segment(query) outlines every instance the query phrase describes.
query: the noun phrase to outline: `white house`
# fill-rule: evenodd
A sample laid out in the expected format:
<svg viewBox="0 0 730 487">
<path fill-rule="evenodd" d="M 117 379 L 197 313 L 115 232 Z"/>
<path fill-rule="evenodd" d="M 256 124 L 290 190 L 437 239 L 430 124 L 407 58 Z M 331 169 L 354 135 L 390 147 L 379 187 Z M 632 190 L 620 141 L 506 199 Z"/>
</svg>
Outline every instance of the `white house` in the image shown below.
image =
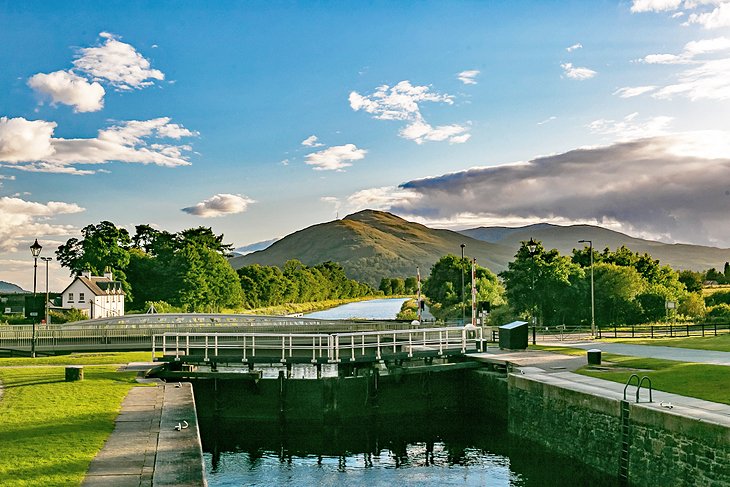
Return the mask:
<svg viewBox="0 0 730 487">
<path fill-rule="evenodd" d="M 73 281 L 62 293 L 62 307 L 79 309 L 92 319 L 97 318 L 103 318 L 124 315 L 125 295 L 120 281 L 114 281 L 111 270 L 107 267 L 104 276 L 92 276 L 90 272 L 84 272 Z"/>
</svg>

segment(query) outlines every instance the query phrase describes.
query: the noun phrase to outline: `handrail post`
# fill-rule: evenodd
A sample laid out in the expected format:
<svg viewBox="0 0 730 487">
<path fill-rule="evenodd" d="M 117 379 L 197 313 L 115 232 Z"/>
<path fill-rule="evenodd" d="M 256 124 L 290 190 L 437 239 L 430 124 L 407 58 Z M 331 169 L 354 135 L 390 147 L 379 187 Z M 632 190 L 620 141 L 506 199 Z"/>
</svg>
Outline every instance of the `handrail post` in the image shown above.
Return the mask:
<svg viewBox="0 0 730 487">
<path fill-rule="evenodd" d="M 156 345 L 155 335 L 152 335 L 152 356 L 151 360 L 154 361 L 155 357 Z"/>
<path fill-rule="evenodd" d="M 209 359 L 208 351 L 209 345 L 209 336 L 207 333 L 205 336 L 205 344 L 204 361 L 206 361 L 206 363 Z"/>
<path fill-rule="evenodd" d="M 625 385 L 623 393 L 623 400 L 626 401 L 626 393 L 627 389 L 630 384 L 632 379 L 636 376 L 637 382 L 637 387 L 639 386 L 640 380 L 638 375 L 636 374 L 632 374 L 628 379 Z"/>
</svg>

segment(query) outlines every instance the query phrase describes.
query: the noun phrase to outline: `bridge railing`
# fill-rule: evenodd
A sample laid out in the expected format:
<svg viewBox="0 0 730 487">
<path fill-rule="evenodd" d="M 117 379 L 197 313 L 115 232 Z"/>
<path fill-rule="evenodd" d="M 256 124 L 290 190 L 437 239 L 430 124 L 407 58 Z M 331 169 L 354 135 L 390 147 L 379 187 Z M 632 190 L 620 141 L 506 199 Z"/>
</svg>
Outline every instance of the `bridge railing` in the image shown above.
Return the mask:
<svg viewBox="0 0 730 487">
<path fill-rule="evenodd" d="M 414 352 L 430 350 L 440 355 L 456 349 L 464 354 L 470 346 L 482 343 L 482 330 L 478 328 L 473 330 L 461 327 L 443 327 L 401 330 L 336 333 L 195 333 L 169 332 L 152 336 L 152 350 L 153 360 L 159 351 L 164 356 L 180 357 L 193 355 L 202 356 L 204 361 L 223 356 L 227 359 L 238 357 L 244 362 L 254 359 L 264 353 L 267 358 L 275 358 L 283 362 L 295 358 L 307 358 L 313 362 L 325 361 L 332 363 L 369 358 L 379 360 L 385 355 L 403 353 L 412 358 Z"/>
</svg>

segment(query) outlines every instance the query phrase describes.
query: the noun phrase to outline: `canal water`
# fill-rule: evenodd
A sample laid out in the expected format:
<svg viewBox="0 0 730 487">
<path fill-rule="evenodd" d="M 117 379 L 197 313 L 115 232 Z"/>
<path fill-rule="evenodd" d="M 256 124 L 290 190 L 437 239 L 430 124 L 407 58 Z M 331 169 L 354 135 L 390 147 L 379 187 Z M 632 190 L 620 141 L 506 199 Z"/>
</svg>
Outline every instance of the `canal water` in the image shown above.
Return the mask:
<svg viewBox="0 0 730 487">
<path fill-rule="evenodd" d="M 276 424 L 226 420 L 201 421 L 201 429 L 207 478 L 209 487 L 236 486 L 354 486 L 383 487 L 406 486 L 436 487 L 451 486 L 513 486 L 536 487 L 576 485 L 617 486 L 617 480 L 598 474 L 565 457 L 551 453 L 537 445 L 511 437 L 505 432 L 504 425 L 485 417 L 474 418 L 465 413 L 457 416 L 452 414 L 446 417 L 404 415 L 385 422 L 363 422 L 326 429 L 309 429 L 304 427 L 297 431 L 283 428 Z"/>
<path fill-rule="evenodd" d="M 325 320 L 367 319 L 372 320 L 394 320 L 402 305 L 408 299 L 402 298 L 387 298 L 362 301 L 345 304 L 334 308 L 315 312 L 304 315 L 307 318 L 313 318 Z"/>
</svg>

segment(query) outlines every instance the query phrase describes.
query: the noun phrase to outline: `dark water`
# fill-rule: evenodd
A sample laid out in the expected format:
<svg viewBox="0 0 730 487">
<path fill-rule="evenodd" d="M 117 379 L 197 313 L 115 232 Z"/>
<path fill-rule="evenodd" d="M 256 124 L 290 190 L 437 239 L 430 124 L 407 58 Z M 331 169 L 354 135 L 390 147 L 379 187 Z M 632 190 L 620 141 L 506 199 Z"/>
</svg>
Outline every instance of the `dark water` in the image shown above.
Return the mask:
<svg viewBox="0 0 730 487">
<path fill-rule="evenodd" d="M 385 422 L 381 420 L 355 420 L 337 427 L 327 427 L 319 423 L 300 425 L 295 429 L 271 423 L 256 423 L 249 421 L 201 420 L 201 432 L 209 486 L 335 486 L 364 485 L 369 487 L 414 486 L 617 486 L 616 480 L 596 473 L 563 456 L 553 454 L 538 446 L 509 436 L 501 422 L 463 412 L 458 414 L 412 416 L 407 414 Z"/>
</svg>

